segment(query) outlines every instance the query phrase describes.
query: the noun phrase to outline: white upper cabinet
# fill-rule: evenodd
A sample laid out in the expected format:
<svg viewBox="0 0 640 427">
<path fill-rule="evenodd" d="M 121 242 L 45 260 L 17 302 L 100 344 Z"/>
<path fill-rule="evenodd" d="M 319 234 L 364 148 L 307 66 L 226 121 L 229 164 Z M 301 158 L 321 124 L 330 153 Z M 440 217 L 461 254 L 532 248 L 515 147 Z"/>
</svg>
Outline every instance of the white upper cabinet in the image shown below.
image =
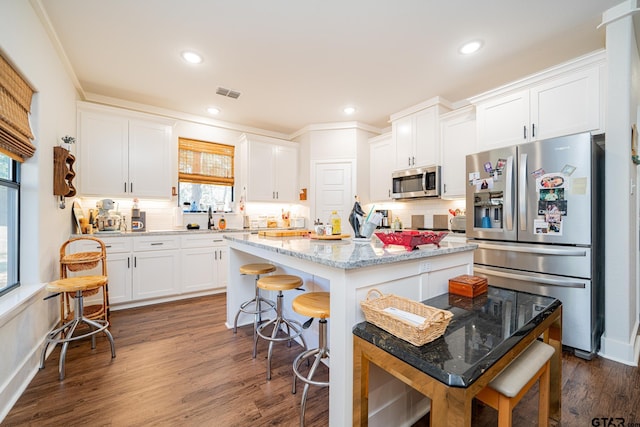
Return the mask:
<svg viewBox="0 0 640 427">
<path fill-rule="evenodd" d="M 392 173 L 395 169 L 395 164 L 396 148 L 391 133 L 387 133 L 376 137 L 369 140 L 370 162 L 370 197 L 371 201 L 387 201 L 391 200 L 391 195 Z"/>
<path fill-rule="evenodd" d="M 484 102 L 477 106 L 477 130 L 479 145 L 482 151 L 516 144 L 528 141 L 526 133 L 529 122 L 529 91 L 525 90 Z"/>
<path fill-rule="evenodd" d="M 476 138 L 476 120 L 474 106 L 468 106 L 441 116 L 440 121 L 441 129 L 442 177 L 442 191 L 441 198 L 446 199 L 457 199 L 465 197 L 467 181 L 465 169 L 466 155 L 475 153 L 477 149 Z"/>
<path fill-rule="evenodd" d="M 436 98 L 391 116 L 393 137 L 396 148 L 396 161 L 395 166 L 396 170 L 422 166 L 437 165 L 440 161 L 439 119 L 440 115 L 450 110 L 447 106 L 440 104 L 440 98 Z"/>
<path fill-rule="evenodd" d="M 296 202 L 298 194 L 298 149 L 296 144 L 264 137 L 250 137 L 243 135 L 241 142 L 242 179 L 247 201 L 284 202 Z"/>
<path fill-rule="evenodd" d="M 586 131 L 598 130 L 600 126 L 600 81 L 599 68 L 588 69 L 533 87 L 530 92 L 530 98 L 532 131 L 531 140 L 543 139 Z"/>
<path fill-rule="evenodd" d="M 172 126 L 165 121 L 127 116 L 125 112 L 95 107 L 78 108 L 79 146 L 80 161 L 78 166 L 81 194 L 88 195 L 118 197 L 128 196 L 170 199 L 174 166 L 172 144 Z"/>
<path fill-rule="evenodd" d="M 537 140 L 587 131 L 598 132 L 604 130 L 603 102 L 601 91 L 601 71 L 604 61 L 604 54 L 595 54 L 555 68 L 507 86 L 470 99 L 477 107 L 477 130 L 479 151 L 487 150 Z"/>
</svg>

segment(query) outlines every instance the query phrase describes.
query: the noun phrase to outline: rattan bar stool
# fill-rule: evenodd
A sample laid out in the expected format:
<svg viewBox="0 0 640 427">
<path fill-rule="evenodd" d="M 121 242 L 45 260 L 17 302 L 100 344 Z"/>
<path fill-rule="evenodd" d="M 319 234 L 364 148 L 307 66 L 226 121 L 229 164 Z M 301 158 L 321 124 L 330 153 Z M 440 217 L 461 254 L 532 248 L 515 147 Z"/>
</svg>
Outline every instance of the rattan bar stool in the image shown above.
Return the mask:
<svg viewBox="0 0 640 427">
<path fill-rule="evenodd" d="M 329 358 L 329 351 L 327 343 L 327 320 L 330 316 L 330 293 L 326 292 L 311 292 L 299 296 L 294 299 L 292 303 L 292 308 L 296 313 L 313 318 L 319 318 L 319 343 L 318 348 L 306 350 L 297 356 L 293 363 L 293 369 L 294 373 L 292 393 L 296 394 L 296 382 L 298 378 L 305 383 L 301 403 L 300 425 L 304 426 L 304 419 L 308 390 L 310 385 L 325 387 L 329 387 L 329 381 L 319 381 L 313 380 L 314 375 L 321 361 Z M 303 361 L 307 361 L 311 358 L 315 358 L 306 377 L 299 369 Z"/>
<path fill-rule="evenodd" d="M 101 270 L 99 274 L 103 276 L 107 276 L 106 252 L 106 247 L 103 241 L 97 238 L 90 236 L 81 236 L 67 240 L 60 248 L 60 256 L 59 260 L 60 268 L 60 279 L 65 279 L 69 277 L 69 272 L 73 273 L 91 270 L 101 264 Z M 92 320 L 101 319 L 108 321 L 110 308 L 109 303 L 108 283 L 101 287 L 83 291 L 83 298 L 97 294 L 102 289 L 102 304 L 83 304 L 84 316 Z M 61 325 L 73 318 L 72 305 L 71 301 L 75 296 L 75 292 L 64 293 L 60 303 Z M 96 242 L 96 248 L 99 251 L 85 252 L 78 252 L 74 253 L 68 252 L 69 247 L 72 242 L 87 240 Z"/>
<path fill-rule="evenodd" d="M 477 399 L 498 411 L 498 427 L 512 427 L 512 410 L 532 386 L 539 380 L 539 403 L 538 426 L 543 427 L 548 427 L 549 409 L 550 377 L 550 359 L 555 351 L 552 346 L 536 340 L 504 369 L 483 389 L 476 395 Z"/>
<path fill-rule="evenodd" d="M 287 319 L 283 316 L 282 304 L 283 298 L 283 291 L 297 289 L 303 284 L 303 280 L 299 277 L 294 275 L 284 275 L 274 275 L 262 277 L 257 281 L 257 286 L 264 290 L 277 291 L 276 308 L 276 317 L 258 327 L 257 332 L 258 336 L 270 342 L 269 343 L 267 362 L 267 380 L 271 380 L 271 362 L 274 343 L 287 341 L 290 345 L 293 338 L 300 337 L 304 348 L 307 349 L 306 344 L 302 335 L 302 326 L 298 321 Z M 277 336 L 283 326 L 286 327 L 286 336 Z M 267 336 L 268 330 L 271 326 L 271 334 Z"/>
<path fill-rule="evenodd" d="M 276 271 L 276 266 L 266 263 L 253 263 L 241 266 L 239 270 L 242 275 L 255 275 L 255 294 L 254 298 L 242 303 L 235 317 L 233 331 L 237 334 L 237 324 L 240 313 L 245 313 L 254 315 L 254 335 L 253 339 L 254 343 L 252 357 L 255 358 L 257 354 L 257 341 L 258 337 L 257 332 L 258 327 L 262 322 L 262 313 L 274 310 L 276 305 L 273 301 L 263 298 L 260 293 L 260 289 L 257 284 L 261 275 L 270 273 Z"/>
<path fill-rule="evenodd" d="M 107 276 L 79 276 L 81 277 L 66 278 L 50 282 L 46 287 L 47 291 L 56 293 L 60 293 L 61 297 L 64 298 L 65 293 L 74 292 L 75 307 L 73 311 L 73 318 L 51 332 L 47 336 L 45 344 L 41 354 L 40 365 L 40 369 L 44 369 L 46 353 L 49 345 L 53 343 L 55 345 L 61 343 L 62 345 L 59 362 L 59 380 L 64 379 L 65 373 L 65 360 L 69 342 L 91 337 L 92 342 L 91 347 L 93 350 L 96 346 L 95 335 L 101 332 L 105 334 L 110 343 L 111 349 L 111 356 L 115 359 L 115 346 L 113 338 L 108 329 L 109 325 L 109 321 L 102 319 L 91 320 L 84 315 L 83 304 L 83 292 L 106 286 L 108 281 Z M 80 335 L 74 336 L 74 332 L 82 322 L 89 327 L 88 331 Z"/>
</svg>

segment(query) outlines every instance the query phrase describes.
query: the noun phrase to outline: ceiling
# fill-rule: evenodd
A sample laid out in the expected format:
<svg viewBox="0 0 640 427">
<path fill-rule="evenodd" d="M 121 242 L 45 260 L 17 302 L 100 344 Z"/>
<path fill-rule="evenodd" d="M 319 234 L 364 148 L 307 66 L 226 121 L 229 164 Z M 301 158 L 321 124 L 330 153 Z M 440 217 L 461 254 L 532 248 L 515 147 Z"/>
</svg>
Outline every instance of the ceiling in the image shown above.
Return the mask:
<svg viewBox="0 0 640 427">
<path fill-rule="evenodd" d="M 605 11 L 623 0 L 307 0 L 164 0 L 142 1 L 120 0 L 31 0 L 49 20 L 74 73 L 83 97 L 89 100 L 111 98 L 209 118 L 206 107 L 217 106 L 221 111 L 214 119 L 288 135 L 311 124 L 356 121 L 382 129 L 389 126 L 389 115 L 438 95 L 453 103 L 605 46 L 605 28 L 596 29 Z M 482 39 L 484 48 L 468 57 L 458 53 L 458 47 L 471 39 Z M 179 55 L 186 50 L 195 50 L 205 58 L 199 66 L 185 63 Z M 242 93 L 237 100 L 215 94 L 219 86 Z M 348 117 L 343 111 L 344 106 L 355 106 L 356 112 Z"/>
</svg>

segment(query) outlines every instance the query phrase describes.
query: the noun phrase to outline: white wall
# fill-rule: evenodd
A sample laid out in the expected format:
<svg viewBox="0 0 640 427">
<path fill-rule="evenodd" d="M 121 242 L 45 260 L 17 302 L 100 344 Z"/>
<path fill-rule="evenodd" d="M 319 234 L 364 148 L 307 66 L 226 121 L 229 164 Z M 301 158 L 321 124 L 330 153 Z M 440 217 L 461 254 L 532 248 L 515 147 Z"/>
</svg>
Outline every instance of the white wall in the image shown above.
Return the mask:
<svg viewBox="0 0 640 427">
<path fill-rule="evenodd" d="M 637 365 L 639 344 L 638 337 L 637 276 L 635 231 L 636 205 L 631 194 L 635 193 L 634 187 L 637 182 L 636 169 L 631 161 L 630 150 L 630 129 L 636 119 L 640 96 L 637 83 L 640 64 L 632 17 L 626 16 L 608 23 L 606 31 L 607 64 L 608 68 L 606 119 L 606 151 L 605 166 L 606 170 L 605 197 L 606 208 L 605 269 L 605 331 L 601 341 L 600 355 L 626 364 Z M 606 21 L 612 17 L 621 15 L 624 11 L 633 9 L 633 1 L 628 1 L 605 12 L 602 18 Z"/>
<path fill-rule="evenodd" d="M 0 4 L 0 49 L 3 54 L 36 90 L 32 104 L 31 121 L 37 149 L 35 156 L 22 164 L 21 209 L 21 248 L 20 255 L 21 287 L 3 298 L 0 308 L 0 383 L 0 420 L 4 417 L 37 370 L 40 347 L 48 330 L 55 323 L 58 312 L 57 300 L 53 299 L 45 302 L 42 298 L 47 295 L 42 283 L 58 276 L 58 248 L 68 237 L 71 212 L 69 208 L 62 210 L 57 207 L 57 201 L 53 193 L 53 148 L 65 134 L 75 135 L 76 123 L 75 101 L 77 96 L 74 87 L 29 2 L 22 0 L 2 0 Z"/>
</svg>

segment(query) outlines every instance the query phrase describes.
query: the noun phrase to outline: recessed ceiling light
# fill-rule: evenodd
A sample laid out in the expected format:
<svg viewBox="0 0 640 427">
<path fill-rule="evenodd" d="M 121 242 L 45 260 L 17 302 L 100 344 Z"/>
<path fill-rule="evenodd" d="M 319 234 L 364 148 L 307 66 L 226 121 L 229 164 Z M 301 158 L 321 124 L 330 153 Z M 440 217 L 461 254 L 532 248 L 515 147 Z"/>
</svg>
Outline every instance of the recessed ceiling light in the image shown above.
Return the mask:
<svg viewBox="0 0 640 427">
<path fill-rule="evenodd" d="M 466 43 L 460 47 L 459 51 L 461 54 L 468 55 L 474 53 L 479 50 L 482 46 L 482 42 L 478 40 L 477 40 Z"/>
<path fill-rule="evenodd" d="M 193 64 L 198 64 L 202 62 L 203 60 L 202 56 L 194 52 L 190 51 L 183 51 L 181 57 L 186 61 Z"/>
<path fill-rule="evenodd" d="M 215 107 L 210 107 L 206 109 L 209 114 L 215 115 L 219 114 L 221 110 L 219 108 Z"/>
<path fill-rule="evenodd" d="M 356 110 L 355 107 L 351 107 L 351 106 L 349 107 L 345 107 L 343 110 L 345 114 L 349 115 L 353 114 Z"/>
</svg>

